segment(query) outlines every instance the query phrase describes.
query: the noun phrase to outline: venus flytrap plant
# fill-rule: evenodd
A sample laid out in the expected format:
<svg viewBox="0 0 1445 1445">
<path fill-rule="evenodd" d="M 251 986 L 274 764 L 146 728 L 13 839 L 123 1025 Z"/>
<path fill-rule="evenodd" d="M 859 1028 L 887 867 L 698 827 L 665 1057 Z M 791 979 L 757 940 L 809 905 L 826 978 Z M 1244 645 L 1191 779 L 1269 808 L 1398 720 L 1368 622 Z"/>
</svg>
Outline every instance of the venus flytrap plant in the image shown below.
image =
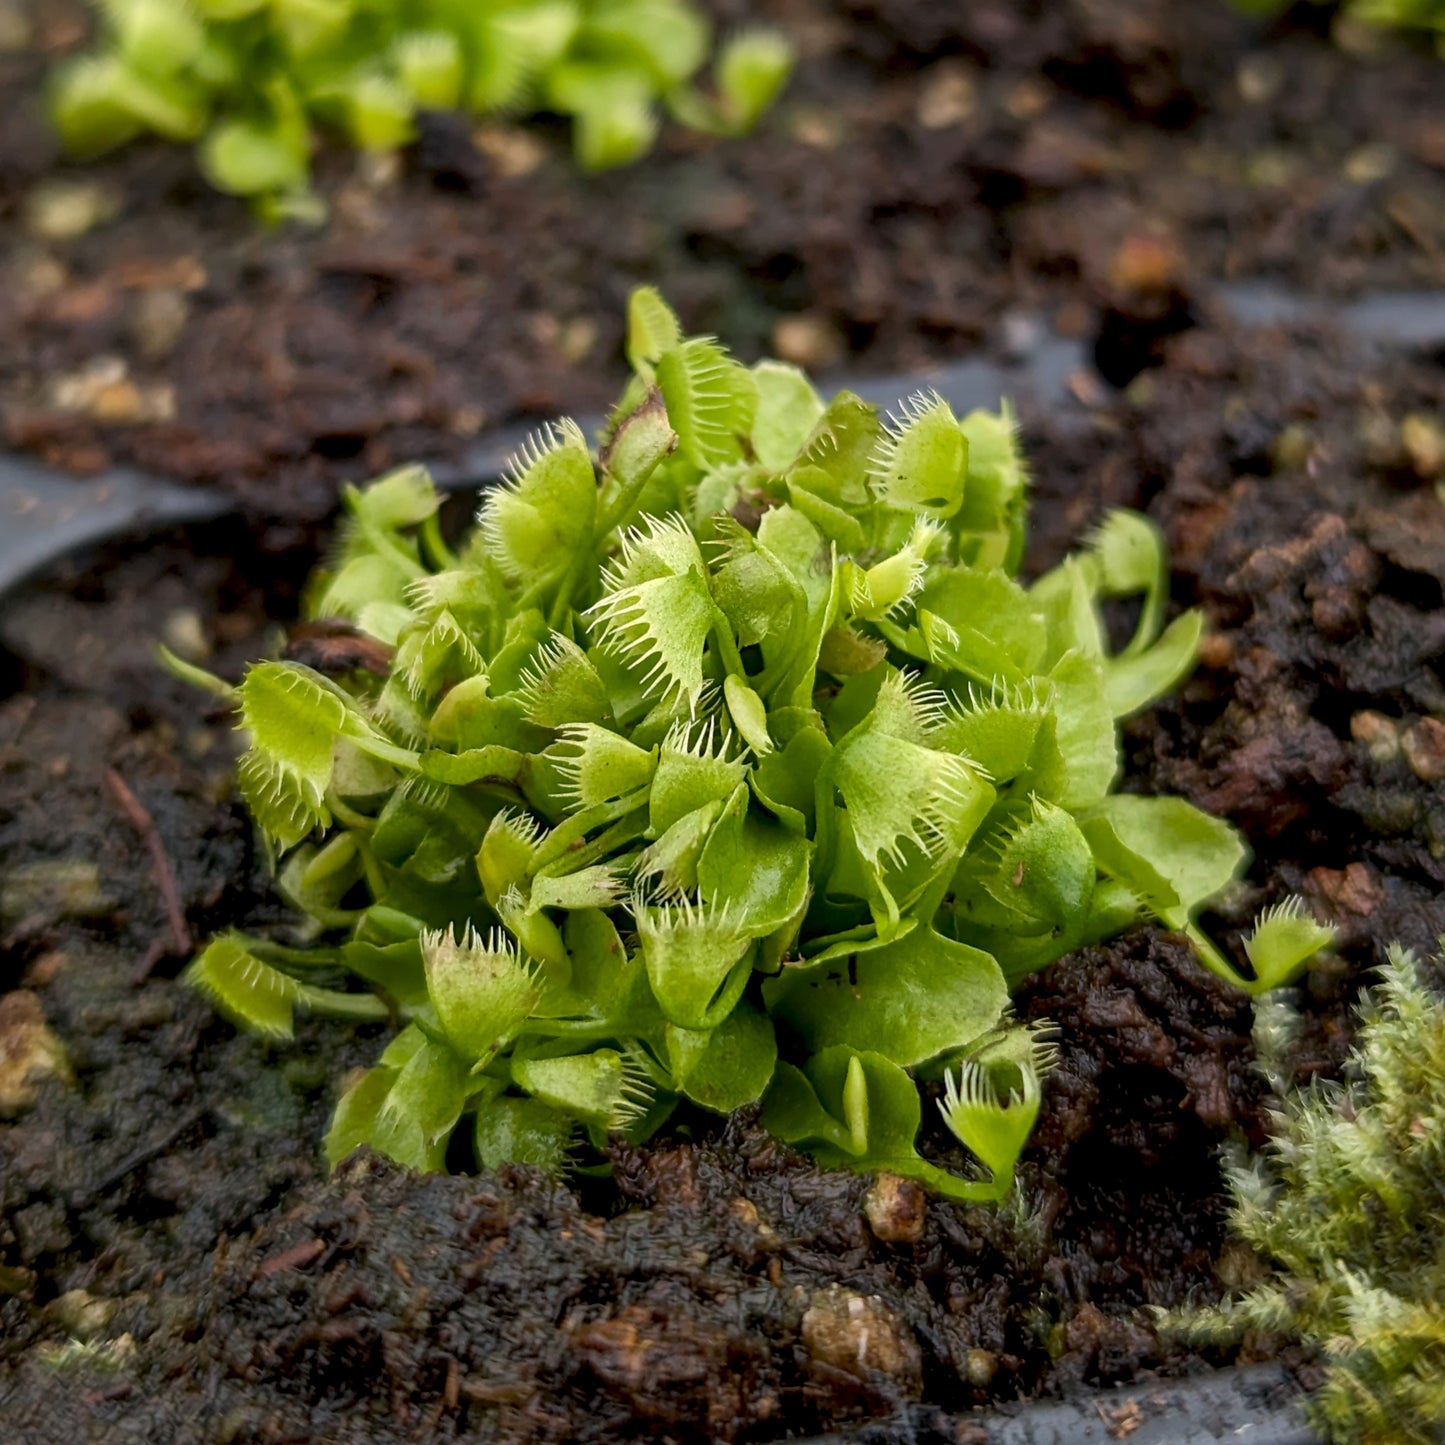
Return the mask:
<svg viewBox="0 0 1445 1445">
<path fill-rule="evenodd" d="M 1340 12 L 1348 21 L 1372 28 L 1418 30 L 1435 36 L 1437 45 L 1445 55 L 1445 0 L 1346 0 Z M 1266 16 L 1280 15 L 1289 7 L 1290 0 L 1231 0 L 1235 8 L 1247 14 Z M 1327 0 L 1313 0 L 1322 5 Z"/>
<path fill-rule="evenodd" d="M 368 664 L 331 679 L 295 662 L 257 662 L 234 692 L 249 743 L 239 776 L 311 949 L 228 936 L 205 951 L 190 973 L 232 1017 L 284 1036 L 296 1008 L 398 1021 L 401 1030 L 340 1103 L 327 1147 L 334 1160 L 363 1142 L 418 1168 L 463 1156 L 562 1165 L 618 1134 L 642 1139 L 684 1102 L 722 1113 L 761 1100 L 766 1125 L 830 1163 L 907 1174 L 961 1200 L 1001 1199 L 1036 1116 L 1050 1053 L 1033 1033 L 1003 1027 L 1012 981 L 1145 916 L 1188 932 L 1211 968 L 1251 990 L 1287 981 L 1329 937 L 1292 905 L 1268 915 L 1245 947 L 1255 975 L 1247 979 L 1198 930 L 1196 913 L 1240 872 L 1246 850 L 1231 829 L 1178 799 L 1115 795 L 1118 721 L 1184 675 L 1202 624 L 1193 612 L 1165 626 L 1166 572 L 1160 536 L 1142 517 L 1111 514 L 1081 553 L 1028 587 L 1018 581 L 1027 483 L 1009 415 L 958 417 L 937 397 L 921 396 L 889 419 L 847 392 L 825 404 L 800 371 L 772 361 L 745 368 L 709 338 L 688 339 L 656 292 L 641 290 L 629 306 L 628 349 L 635 373 L 594 457 L 573 424 L 549 427 L 483 499 L 476 528 L 454 552 L 437 531 L 435 494 L 415 469 L 347 494 L 342 536 L 308 594 L 312 613 L 344 619 L 366 640 Z M 922 1106 L 912 1072 L 946 1081 L 942 1120 L 979 1163 L 977 1177 L 952 1174 L 918 1153 Z M 1109 650 L 1100 600 L 1137 595 L 1140 622 L 1124 649 Z M 304 982 L 308 966 L 350 969 L 370 991 L 345 993 Z"/>
<path fill-rule="evenodd" d="M 748 131 L 777 96 L 791 72 L 793 49 L 780 33 L 758 28 L 727 37 L 718 49 L 709 90 L 694 84 L 712 46 L 708 19 L 687 0 L 95 0 L 100 34 L 95 50 L 56 69 L 50 110 L 66 147 L 79 156 L 97 155 L 145 133 L 197 144 L 201 170 L 216 188 L 252 199 L 265 216 L 316 216 L 320 204 L 309 190 L 311 154 L 319 131 L 332 132 L 364 151 L 389 152 L 413 140 L 422 110 L 515 114 L 552 110 L 572 119 L 576 157 L 590 170 L 636 161 L 654 143 L 660 105 L 696 129 L 724 135 Z"/>
</svg>

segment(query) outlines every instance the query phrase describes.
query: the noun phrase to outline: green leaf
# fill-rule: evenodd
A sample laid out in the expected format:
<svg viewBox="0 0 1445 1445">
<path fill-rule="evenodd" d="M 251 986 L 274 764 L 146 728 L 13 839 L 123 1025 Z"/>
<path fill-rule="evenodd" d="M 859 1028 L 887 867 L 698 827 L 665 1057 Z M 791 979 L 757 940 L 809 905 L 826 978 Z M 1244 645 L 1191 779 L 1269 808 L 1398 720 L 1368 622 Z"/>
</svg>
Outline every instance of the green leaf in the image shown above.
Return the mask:
<svg viewBox="0 0 1445 1445">
<path fill-rule="evenodd" d="M 114 6 L 107 16 L 114 31 L 119 53 L 128 65 L 151 75 L 175 75 L 194 65 L 205 43 L 205 29 L 184 0 L 127 0 L 126 4 Z"/>
<path fill-rule="evenodd" d="M 762 700 L 755 691 L 731 672 L 724 680 L 724 698 L 730 716 L 737 730 L 756 757 L 763 758 L 775 750 L 768 729 L 767 710 Z"/>
<path fill-rule="evenodd" d="M 902 609 L 913 600 L 923 582 L 930 555 L 943 540 L 943 533 L 929 523 L 920 520 L 914 527 L 907 541 L 898 551 L 866 568 L 850 561 L 844 564 L 848 610 L 853 617 L 870 622 L 879 622 Z"/>
<path fill-rule="evenodd" d="M 609 489 L 597 530 L 600 536 L 630 517 L 641 497 L 643 488 L 663 461 L 677 449 L 679 439 L 671 424 L 661 392 L 653 386 L 644 392 L 640 402 L 610 424 L 609 434 L 600 456 L 605 488 Z"/>
<path fill-rule="evenodd" d="M 832 747 L 825 733 L 817 729 L 805 728 L 798 731 L 783 748 L 761 759 L 751 772 L 749 780 L 755 794 L 764 805 L 795 833 L 805 837 L 814 826 L 816 781 L 832 754 Z"/>
<path fill-rule="evenodd" d="M 574 66 L 565 83 L 555 76 L 548 89 L 557 108 L 572 113 L 574 120 L 574 151 L 580 165 L 587 171 L 599 171 L 629 164 L 643 156 L 652 147 L 660 127 L 644 78 L 611 74 L 597 66 L 579 74 Z"/>
<path fill-rule="evenodd" d="M 886 434 L 876 453 L 873 465 L 873 482 L 880 498 L 890 505 L 918 512 L 942 522 L 957 513 L 963 502 L 968 444 L 949 405 L 936 394 L 920 392 L 906 403 L 899 417 L 889 418 Z"/>
<path fill-rule="evenodd" d="M 648 1034 L 661 1019 L 650 995 L 640 953 L 628 954 L 610 917 L 600 909 L 570 912 L 563 923 L 563 935 L 572 965 L 571 992 L 565 999 L 554 991 L 547 996 L 553 1017 L 573 1013 L 608 1020 L 611 1026 L 632 1035 Z"/>
<path fill-rule="evenodd" d="M 751 27 L 734 33 L 723 46 L 716 65 L 717 86 L 722 110 L 733 133 L 742 133 L 751 129 L 784 88 L 792 71 L 795 55 L 793 45 L 781 32 L 763 27 Z"/>
<path fill-rule="evenodd" d="M 1254 929 L 1244 942 L 1245 951 L 1254 970 L 1251 992 L 1261 993 L 1291 983 L 1318 952 L 1333 945 L 1338 935 L 1332 927 L 1320 924 L 1308 911 L 1302 899 L 1290 897 L 1262 912 L 1256 920 Z"/>
<path fill-rule="evenodd" d="M 1113 713 L 1109 704 L 1104 666 L 1098 658 L 1074 651 L 1057 662 L 1049 677 L 1054 697 L 1054 737 L 1062 772 L 1051 794 L 1052 800 L 1071 810 L 1079 810 L 1103 801 L 1119 772 L 1118 743 Z"/>
<path fill-rule="evenodd" d="M 1012 409 L 1006 401 L 998 414 L 976 409 L 958 424 L 968 444 L 968 472 L 963 506 L 953 520 L 960 537 L 960 559 L 984 567 L 1000 567 L 1012 574 L 1021 560 L 1024 540 L 1023 533 L 1029 478 Z"/>
<path fill-rule="evenodd" d="M 704 469 L 741 457 L 740 438 L 749 432 L 758 404 L 758 387 L 754 379 L 711 338 L 699 337 L 679 343 L 658 358 L 656 376 L 666 402 L 668 415 L 679 436 L 682 453 L 698 467 Z"/>
<path fill-rule="evenodd" d="M 427 698 L 485 675 L 485 663 L 475 643 L 450 612 L 444 609 L 425 625 L 410 628 L 399 640 L 394 661 L 395 668 L 416 698 Z"/>
<path fill-rule="evenodd" d="M 513 460 L 503 483 L 486 490 L 478 517 L 478 527 L 490 554 L 509 576 L 531 578 L 555 576 L 568 568 L 577 549 L 590 543 L 596 502 L 597 483 L 586 440 L 574 422 L 565 418 L 533 438 Z"/>
<path fill-rule="evenodd" d="M 916 602 L 921 625 L 924 613 L 937 620 L 932 632 L 908 636 L 908 650 L 917 656 L 963 673 L 986 688 L 1000 683 L 1017 688 L 1042 667 L 1047 643 L 1045 622 L 1029 596 L 1003 571 L 961 568 L 936 572 L 919 591 Z"/>
<path fill-rule="evenodd" d="M 751 966 L 749 956 L 751 942 L 746 922 L 738 911 L 724 906 L 703 905 L 684 899 L 672 904 L 654 905 L 638 900 L 633 909 L 641 950 L 651 988 L 666 1019 L 682 1028 L 701 1031 L 715 1027 L 728 1015 L 745 985 Z"/>
<path fill-rule="evenodd" d="M 569 1162 L 575 1126 L 572 1116 L 538 1100 L 503 1096 L 492 1100 L 477 1111 L 474 1145 L 482 1168 L 494 1170 L 508 1163 L 536 1166 L 550 1173 L 560 1173 Z"/>
<path fill-rule="evenodd" d="M 370 1143 L 382 1108 L 396 1079 L 398 1070 L 378 1066 L 364 1072 L 341 1095 L 325 1140 L 324 1152 L 328 1169 L 333 1169 L 357 1149 Z"/>
<path fill-rule="evenodd" d="M 822 1165 L 874 1172 L 886 1171 L 919 1180 L 947 1197 L 970 1202 L 998 1197 L 993 1185 L 959 1179 L 920 1158 L 914 1144 L 922 1116 L 917 1091 L 906 1073 L 899 1066 L 873 1052 L 833 1047 L 810 1059 L 806 1073 L 780 1062 L 774 1084 L 765 1099 L 763 1124 L 787 1142 L 807 1144 Z"/>
<path fill-rule="evenodd" d="M 751 432 L 752 450 L 760 465 L 773 471 L 782 471 L 793 464 L 824 414 L 823 403 L 805 373 L 796 367 L 776 361 L 761 361 L 752 368 L 758 399 Z"/>
<path fill-rule="evenodd" d="M 812 708 L 817 659 L 823 638 L 835 619 L 840 592 L 831 548 L 817 528 L 800 512 L 787 505 L 771 508 L 763 517 L 757 532 L 758 544 L 777 560 L 799 586 L 806 602 L 806 620 L 787 637 L 766 637 L 762 643 L 765 660 L 779 674 L 770 696 L 775 704 Z"/>
<path fill-rule="evenodd" d="M 143 131 L 151 131 L 173 140 L 194 140 L 203 132 L 207 119 L 207 107 L 194 88 L 174 77 L 140 74 L 116 55 L 93 55 L 78 58 L 57 71 L 51 95 L 51 110 L 65 147 L 78 156 L 95 156 L 121 144 Z"/>
<path fill-rule="evenodd" d="M 186 982 L 206 993 L 222 1013 L 237 1023 L 269 1038 L 290 1039 L 294 1032 L 294 1010 L 302 994 L 302 987 L 295 979 L 255 957 L 239 936 L 226 934 L 213 939 L 182 975 Z"/>
<path fill-rule="evenodd" d="M 1068 656 L 1079 654 L 1091 661 L 1104 659 L 1105 651 L 1103 626 L 1096 603 L 1096 590 L 1093 571 L 1077 557 L 1069 556 L 1057 567 L 1039 579 L 1029 591 L 1030 602 L 1045 620 L 1048 641 L 1045 663 L 1051 667 Z"/>
<path fill-rule="evenodd" d="M 397 1072 L 372 1128 L 370 1142 L 379 1151 L 403 1166 L 422 1171 L 437 1171 L 443 1166 L 448 1140 L 465 1107 L 471 1085 L 467 1066 L 447 1045 L 428 1038 L 412 1025 L 417 1037 L 408 1047 L 413 1050 Z"/>
<path fill-rule="evenodd" d="M 1156 641 L 1145 650 L 1110 660 L 1106 666 L 1105 681 L 1109 707 L 1116 718 L 1122 718 L 1140 710 L 1170 691 L 1190 673 L 1196 659 L 1204 625 L 1203 612 L 1192 610 L 1176 618 Z"/>
<path fill-rule="evenodd" d="M 530 1016 L 541 994 L 537 971 L 521 958 L 513 941 L 498 929 L 485 938 L 469 927 L 459 935 L 450 927 L 420 935 L 429 997 L 451 1046 L 475 1071 L 486 1065 L 515 1037 Z"/>
<path fill-rule="evenodd" d="M 572 809 L 580 810 L 628 795 L 649 786 L 658 765 L 657 758 L 652 750 L 640 748 L 614 732 L 593 723 L 574 723 L 558 729 L 561 740 L 546 751 L 561 773 L 565 800 Z"/>
<path fill-rule="evenodd" d="M 711 577 L 713 597 L 730 623 L 739 646 L 749 646 L 790 631 L 806 609 L 806 599 L 797 583 L 779 561 L 738 527 L 738 536 L 731 556 Z M 721 519 L 714 524 L 722 531 Z"/>
<path fill-rule="evenodd" d="M 912 1066 L 968 1045 L 995 1025 L 1007 1003 L 1007 988 L 997 964 L 988 954 L 940 936 L 929 927 L 919 927 L 895 942 L 857 955 L 856 959 L 790 969 L 762 986 L 771 1014 L 789 1025 L 813 1052 L 837 1046 L 872 1050 L 903 1066 Z"/>
<path fill-rule="evenodd" d="M 1028 769 L 1044 724 L 1051 714 L 1051 691 L 1033 680 L 1014 689 L 1003 685 L 987 689 L 969 688 L 967 706 L 951 705 L 935 734 L 937 745 L 970 761 L 998 785 L 1013 780 Z"/>
<path fill-rule="evenodd" d="M 913 738 L 927 736 L 939 708 L 935 700 L 919 701 L 923 695 L 900 673 L 886 679 L 873 713 L 836 746 L 824 775 L 842 798 L 861 854 L 876 866 L 882 861 L 902 864 L 908 844 L 927 852 L 943 847 L 959 847 L 992 801 L 992 791 L 966 761 Z M 889 720 L 894 712 L 906 715 L 912 710 L 917 714 L 907 729 Z"/>
<path fill-rule="evenodd" d="M 609 7 L 593 7 L 585 22 L 582 40 L 588 50 L 646 70 L 656 88 L 664 91 L 691 76 L 704 63 L 711 30 L 704 15 L 672 0 L 615 0 Z"/>
<path fill-rule="evenodd" d="M 713 718 L 691 728 L 674 728 L 661 747 L 649 799 L 649 833 L 658 837 L 684 816 L 715 802 L 724 802 L 733 796 L 743 783 L 748 770 L 742 759 L 731 755 L 733 739 L 728 732 L 719 733 Z"/>
<path fill-rule="evenodd" d="M 678 346 L 683 341 L 683 332 L 676 316 L 656 288 L 651 286 L 640 286 L 633 289 L 628 299 L 626 353 L 629 364 L 636 373 L 650 379 L 652 370 L 663 355 Z"/>
<path fill-rule="evenodd" d="M 1006 835 L 1001 845 L 998 867 L 982 879 L 985 887 L 996 901 L 1033 922 L 1063 931 L 1087 913 L 1097 872 L 1091 848 L 1073 818 L 1061 808 L 1035 797 L 1028 817 Z"/>
<path fill-rule="evenodd" d="M 554 633 L 523 674 L 518 696 L 523 712 L 528 719 L 541 727 L 560 729 L 572 724 L 583 723 L 604 726 L 612 722 L 612 709 L 605 684 L 595 664 L 578 645 L 559 633 Z"/>
<path fill-rule="evenodd" d="M 728 1113 L 760 1099 L 770 1083 L 777 1060 L 777 1046 L 771 1019 L 743 999 L 716 1029 L 696 1033 L 667 1024 L 666 1041 L 670 1067 L 678 1086 L 689 1099 L 719 1113 Z"/>
<path fill-rule="evenodd" d="M 1041 1074 L 1046 1071 L 1050 1054 L 1022 1029 L 1016 1033 L 1025 1041 L 1025 1053 L 1011 1064 L 1005 1059 L 991 1060 L 989 1050 L 960 1064 L 957 1074 L 945 1074 L 945 1096 L 939 1107 L 948 1128 L 988 1169 L 999 1198 L 1006 1194 L 1012 1183 L 1015 1166 L 1033 1130 L 1041 1104 Z M 1015 1086 L 1000 1092 L 997 1076 L 1006 1069 L 1013 1074 Z"/>
<path fill-rule="evenodd" d="M 1088 540 L 1088 559 L 1093 565 L 1096 589 L 1100 596 L 1115 597 L 1143 593 L 1143 602 L 1135 636 L 1125 651 L 1126 656 L 1142 651 L 1159 636 L 1167 597 L 1167 551 L 1163 535 L 1155 525 L 1140 514 L 1120 507 L 1110 511 Z"/>
<path fill-rule="evenodd" d="M 646 695 L 665 701 L 680 700 L 694 711 L 702 695 L 704 684 L 703 658 L 708 639 L 718 618 L 705 578 L 705 571 L 695 538 L 681 517 L 650 520 L 623 538 L 621 553 L 605 577 L 603 596 L 585 615 L 599 635 L 600 645 L 641 674 Z"/>
<path fill-rule="evenodd" d="M 263 662 L 251 665 L 238 690 L 242 725 L 250 735 L 251 747 L 238 770 L 243 791 L 264 829 L 284 846 L 293 845 L 317 827 L 329 824 L 330 814 L 324 800 L 331 779 L 336 739 L 352 725 L 351 707 L 345 695 L 319 673 L 295 663 Z"/>
<path fill-rule="evenodd" d="M 343 81 L 338 88 L 345 110 L 345 127 L 352 141 L 364 150 L 387 152 L 408 144 L 415 136 L 415 104 L 409 92 L 388 73 L 366 70 Z"/>
<path fill-rule="evenodd" d="M 1248 860 L 1248 849 L 1233 828 L 1178 798 L 1119 795 L 1101 800 L 1080 823 L 1101 870 L 1135 891 L 1158 916 L 1173 927 L 1183 927 L 1194 910 L 1212 898 L 1237 876 Z"/>
<path fill-rule="evenodd" d="M 655 1091 L 647 1073 L 635 1058 L 611 1048 L 602 1048 L 589 1053 L 550 1058 L 515 1057 L 511 1073 L 518 1086 L 552 1109 L 608 1132 L 621 1132 L 645 1113 Z"/>
<path fill-rule="evenodd" d="M 751 936 L 761 937 L 782 927 L 802 910 L 809 896 L 811 842 L 780 824 L 749 809 L 748 787 L 739 785 L 716 823 L 698 864 L 698 882 L 702 897 L 711 905 L 726 907 L 742 919 Z"/>
<path fill-rule="evenodd" d="M 502 746 L 490 745 L 457 753 L 429 750 L 419 756 L 418 765 L 422 777 L 434 782 L 457 787 L 484 784 L 506 787 L 514 787 L 526 781 L 531 761 L 526 755 Z"/>
<path fill-rule="evenodd" d="M 400 85 L 412 104 L 420 109 L 442 111 L 455 109 L 460 103 L 466 67 L 466 62 L 459 36 L 442 28 L 406 31 L 397 37 L 393 47 Z"/>
</svg>

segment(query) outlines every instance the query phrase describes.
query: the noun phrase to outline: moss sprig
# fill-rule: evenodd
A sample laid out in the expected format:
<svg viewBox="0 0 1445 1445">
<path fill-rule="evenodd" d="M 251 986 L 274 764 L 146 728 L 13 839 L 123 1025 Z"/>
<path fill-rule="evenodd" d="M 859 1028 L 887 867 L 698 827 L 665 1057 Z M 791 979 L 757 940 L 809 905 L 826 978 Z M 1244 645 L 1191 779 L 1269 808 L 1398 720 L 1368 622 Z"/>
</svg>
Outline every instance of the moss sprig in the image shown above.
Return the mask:
<svg viewBox="0 0 1445 1445">
<path fill-rule="evenodd" d="M 1273 1269 L 1268 1279 L 1243 1297 L 1175 1322 L 1194 1339 L 1228 1341 L 1253 1328 L 1298 1338 L 1318 1349 L 1327 1366 L 1325 1382 L 1308 1403 L 1312 1416 L 1330 1440 L 1349 1445 L 1386 1441 L 1423 1445 L 1438 1441 L 1445 1416 L 1445 1258 L 1439 1227 L 1445 1192 L 1445 1003 L 1418 957 L 1396 944 L 1363 1004 L 1356 1044 L 1344 1079 L 1285 1091 L 1273 1120 L 1273 1138 L 1262 1156 L 1236 1158 L 1230 1170 L 1233 1228 Z M 1284 1059 L 1299 1022 L 1288 1001 L 1278 996 L 1259 1011 L 1255 1033 L 1262 1062 L 1274 1086 L 1282 1086 L 1288 1070 Z"/>
</svg>

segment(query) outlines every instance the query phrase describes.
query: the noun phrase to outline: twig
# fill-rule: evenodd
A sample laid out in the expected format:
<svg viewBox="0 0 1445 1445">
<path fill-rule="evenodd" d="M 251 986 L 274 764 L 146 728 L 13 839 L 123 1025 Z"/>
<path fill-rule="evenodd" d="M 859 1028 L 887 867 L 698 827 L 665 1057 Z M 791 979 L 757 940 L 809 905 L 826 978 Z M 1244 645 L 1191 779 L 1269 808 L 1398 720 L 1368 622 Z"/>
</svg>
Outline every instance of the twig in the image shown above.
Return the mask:
<svg viewBox="0 0 1445 1445">
<path fill-rule="evenodd" d="M 174 869 L 153 819 L 115 769 L 107 769 L 104 775 L 106 786 L 132 826 L 143 840 L 151 856 L 153 876 L 164 906 L 176 953 L 180 956 L 187 956 L 193 949 L 193 943 L 181 904 Z"/>
</svg>

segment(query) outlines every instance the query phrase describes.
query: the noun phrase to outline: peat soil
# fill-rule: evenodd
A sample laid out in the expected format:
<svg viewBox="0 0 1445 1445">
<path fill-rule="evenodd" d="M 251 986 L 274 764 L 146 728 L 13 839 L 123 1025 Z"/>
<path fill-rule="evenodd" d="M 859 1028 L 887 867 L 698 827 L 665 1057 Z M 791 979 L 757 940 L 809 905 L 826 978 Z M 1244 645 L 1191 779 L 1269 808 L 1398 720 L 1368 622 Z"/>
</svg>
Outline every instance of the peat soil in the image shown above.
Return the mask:
<svg viewBox="0 0 1445 1445">
<path fill-rule="evenodd" d="M 1012 1208 L 967 1210 L 844 1173 L 824 1174 L 740 1117 L 617 1153 L 614 1181 L 569 1188 L 519 1170 L 481 1177 L 409 1177 L 363 1155 L 325 1179 L 317 1147 L 342 1074 L 376 1051 L 375 1034 L 310 1023 L 284 1048 L 239 1036 L 174 980 L 190 939 L 230 922 L 263 927 L 281 919 L 229 781 L 235 734 L 149 661 L 158 637 L 232 675 L 292 609 L 315 543 L 218 525 L 81 560 L 7 601 L 0 617 L 0 1105 L 0 1435 L 19 1442 L 278 1442 L 778 1440 L 915 1405 L 939 1440 L 985 1440 L 967 1414 L 974 1406 L 1201 1368 L 1211 1362 L 1158 1337 L 1146 1306 L 1210 1299 L 1260 1268 L 1227 1241 L 1217 1151 L 1230 1138 L 1263 1139 L 1264 1089 L 1251 1067 L 1249 1006 L 1201 970 L 1179 940 L 1147 928 L 1067 959 L 1021 991 L 1020 1014 L 1057 1023 L 1062 1052 Z M 1214 626 L 1200 669 L 1176 699 L 1126 726 L 1126 788 L 1178 791 L 1245 828 L 1257 854 L 1247 879 L 1210 923 L 1228 948 L 1255 908 L 1296 890 L 1341 928 L 1342 946 L 1302 981 L 1301 1077 L 1337 1070 L 1348 1050 L 1348 1001 L 1390 938 L 1429 950 L 1445 921 L 1445 510 L 1435 489 L 1445 458 L 1411 417 L 1440 404 L 1439 358 L 1384 357 L 1336 335 L 1208 327 L 1177 336 L 1128 397 L 1101 402 L 1084 427 L 1027 421 L 1037 480 L 1032 564 L 1046 566 L 1111 504 L 1142 505 L 1170 534 L 1179 604 L 1202 603 Z M 1240 1358 L 1275 1353 L 1279 1341 L 1253 1339 Z"/>
<path fill-rule="evenodd" d="M 1438 60 L 1425 46 L 1384 39 L 1375 54 L 1345 53 L 1326 36 L 1332 6 L 1304 3 L 1273 27 L 1243 19 L 1222 0 L 885 0 L 710 0 L 724 25 L 766 16 L 788 26 L 802 53 L 796 81 L 756 137 L 721 144 L 670 128 L 646 164 L 592 178 L 577 175 L 561 127 L 467 126 L 438 117 L 396 167 L 322 154 L 317 176 L 332 213 L 327 228 L 266 233 L 237 202 L 206 190 L 185 147 L 140 144 L 95 165 L 60 167 L 40 110 L 44 67 L 83 43 L 82 0 L 4 0 L 12 49 L 0 63 L 0 438 L 62 467 L 88 472 L 123 461 L 181 479 L 222 484 L 264 515 L 317 519 L 330 508 L 337 485 L 419 457 L 457 462 L 482 428 L 568 410 L 595 412 L 616 394 L 624 297 L 635 282 L 661 283 L 692 329 L 716 331 L 748 358 L 772 350 L 817 371 L 894 372 L 987 346 L 1007 355 L 1037 318 L 1095 343 L 1105 378 L 1126 384 L 1223 278 L 1272 278 L 1315 295 L 1445 286 L 1445 129 Z M 77 207 L 45 204 L 55 179 L 84 182 L 97 224 L 77 236 L 57 236 Z M 32 19 L 26 45 L 14 17 Z"/>
</svg>

